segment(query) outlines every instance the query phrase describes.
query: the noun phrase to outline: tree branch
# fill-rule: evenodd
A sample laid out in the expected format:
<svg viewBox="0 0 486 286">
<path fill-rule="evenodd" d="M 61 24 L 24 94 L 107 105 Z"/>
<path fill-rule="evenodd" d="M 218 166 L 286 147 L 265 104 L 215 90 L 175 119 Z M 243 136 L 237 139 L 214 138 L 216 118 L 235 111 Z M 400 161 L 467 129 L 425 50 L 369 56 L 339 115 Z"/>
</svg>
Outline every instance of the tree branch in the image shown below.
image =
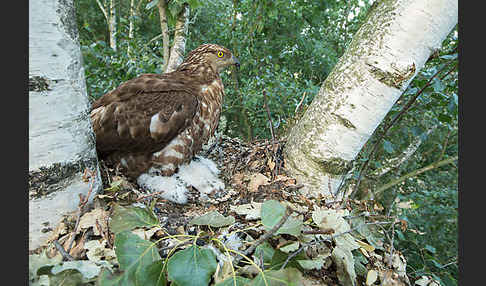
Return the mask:
<svg viewBox="0 0 486 286">
<path fill-rule="evenodd" d="M 105 17 L 105 18 L 107 21 L 108 23 L 109 21 L 109 17 L 106 11 L 106 10 L 100 1 L 101 0 L 96 0 L 97 3 L 102 12 Z"/>
<path fill-rule="evenodd" d="M 418 169 L 409 173 L 386 184 L 377 189 L 376 194 L 377 195 L 395 185 L 409 178 L 414 177 L 420 174 L 425 172 L 439 167 L 450 163 L 458 159 L 458 155 L 450 158 L 442 160 L 442 161 L 435 162 L 427 166 L 420 169 Z"/>
<path fill-rule="evenodd" d="M 169 52 L 170 52 L 169 47 L 169 41 L 170 41 L 168 29 L 167 14 L 166 15 L 167 9 L 167 5 L 166 0 L 159 0 L 158 4 L 157 5 L 159 13 L 160 22 L 162 35 L 163 39 L 163 57 L 164 63 L 162 68 L 162 72 L 166 70 L 168 65 L 170 55 Z"/>
<path fill-rule="evenodd" d="M 247 249 L 243 252 L 246 257 L 255 251 L 256 247 L 268 239 L 275 234 L 276 231 L 281 228 L 284 223 L 285 223 L 292 212 L 293 212 L 291 208 L 287 206 L 284 215 L 276 225 L 266 233 L 263 235 L 256 241 Z M 238 264 L 242 257 L 238 256 L 235 260 L 234 265 Z"/>
<path fill-rule="evenodd" d="M 374 171 L 370 176 L 376 177 L 380 177 L 384 175 L 390 171 L 390 170 L 398 168 L 399 166 L 410 158 L 420 146 L 423 142 L 421 136 L 417 136 L 413 142 L 404 150 L 400 156 L 388 160 L 387 165 L 383 164 L 384 166 Z M 437 128 L 437 124 L 425 132 L 428 135 Z"/>
</svg>

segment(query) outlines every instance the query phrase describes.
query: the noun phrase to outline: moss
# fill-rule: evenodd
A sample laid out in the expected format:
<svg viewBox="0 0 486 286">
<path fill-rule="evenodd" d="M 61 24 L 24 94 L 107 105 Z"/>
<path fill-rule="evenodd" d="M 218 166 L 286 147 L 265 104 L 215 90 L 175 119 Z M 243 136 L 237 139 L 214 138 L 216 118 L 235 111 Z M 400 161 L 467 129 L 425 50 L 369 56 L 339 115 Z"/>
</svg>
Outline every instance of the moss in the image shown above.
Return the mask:
<svg viewBox="0 0 486 286">
<path fill-rule="evenodd" d="M 355 130 L 356 128 L 350 121 L 345 118 L 342 117 L 342 116 L 335 114 L 334 115 L 336 118 L 341 124 L 349 129 L 351 129 Z"/>
<path fill-rule="evenodd" d="M 49 194 L 63 189 L 69 182 L 72 177 L 82 172 L 87 168 L 92 169 L 96 164 L 96 158 L 92 158 L 84 161 L 79 161 L 75 163 L 56 163 L 49 167 L 41 167 L 37 170 L 29 172 L 29 199 L 44 197 Z"/>
<path fill-rule="evenodd" d="M 373 66 L 370 69 L 370 73 L 378 80 L 386 85 L 394 87 L 398 89 L 402 89 L 402 88 L 414 74 L 416 70 L 414 62 L 411 66 L 409 66 L 404 70 L 398 70 L 396 68 L 394 72 L 385 71 Z"/>
<path fill-rule="evenodd" d="M 323 172 L 336 176 L 341 176 L 347 174 L 351 167 L 351 162 L 338 158 L 332 158 L 330 159 L 325 161 L 321 161 L 317 163 L 321 166 Z"/>
</svg>

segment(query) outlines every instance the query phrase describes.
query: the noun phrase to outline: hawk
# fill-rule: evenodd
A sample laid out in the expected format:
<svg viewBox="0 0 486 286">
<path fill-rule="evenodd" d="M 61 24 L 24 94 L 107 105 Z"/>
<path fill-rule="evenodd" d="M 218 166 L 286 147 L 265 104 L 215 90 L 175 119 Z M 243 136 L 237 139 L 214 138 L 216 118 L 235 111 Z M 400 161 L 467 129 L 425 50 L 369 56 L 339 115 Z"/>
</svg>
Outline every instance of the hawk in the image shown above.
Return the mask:
<svg viewBox="0 0 486 286">
<path fill-rule="evenodd" d="M 175 71 L 163 74 L 143 74 L 125 82 L 93 102 L 90 115 L 96 139 L 96 148 L 100 158 L 119 164 L 126 175 L 136 180 L 138 184 L 148 188 L 152 191 L 164 191 L 163 197 L 176 202 L 183 203 L 187 202 L 186 191 L 187 184 L 202 189 L 211 185 L 220 187 L 220 183 L 215 178 L 204 181 L 204 176 L 219 173 L 213 161 L 199 157 L 191 161 L 216 130 L 220 116 L 224 94 L 224 87 L 219 74 L 227 67 L 233 65 L 239 67 L 239 60 L 227 48 L 214 44 L 203 44 L 190 52 Z M 195 183 L 190 183 L 189 178 L 198 176 Z M 204 171 L 196 171 L 197 167 Z"/>
</svg>

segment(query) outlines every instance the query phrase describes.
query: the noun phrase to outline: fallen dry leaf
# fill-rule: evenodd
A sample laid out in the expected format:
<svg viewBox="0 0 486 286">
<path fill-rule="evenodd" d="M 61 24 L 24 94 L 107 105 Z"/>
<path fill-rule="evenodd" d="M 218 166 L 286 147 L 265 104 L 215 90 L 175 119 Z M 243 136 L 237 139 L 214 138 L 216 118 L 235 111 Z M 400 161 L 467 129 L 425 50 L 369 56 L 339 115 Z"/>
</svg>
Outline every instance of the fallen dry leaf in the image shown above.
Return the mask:
<svg viewBox="0 0 486 286">
<path fill-rule="evenodd" d="M 230 206 L 231 211 L 233 211 L 237 214 L 242 216 L 245 215 L 245 219 L 248 220 L 255 220 L 260 218 L 261 210 L 262 203 L 258 203 L 254 202 L 254 203 L 240 205 L 234 206 Z"/>
<path fill-rule="evenodd" d="M 250 181 L 248 185 L 248 188 L 250 192 L 256 192 L 258 191 L 258 187 L 262 185 L 266 185 L 270 182 L 269 178 L 264 175 L 260 173 L 257 173 L 252 175 Z"/>
<path fill-rule="evenodd" d="M 84 214 L 80 219 L 78 230 L 78 234 L 81 230 L 88 229 L 91 227 L 93 228 L 93 234 L 98 236 L 101 235 L 99 231 L 98 227 L 96 227 L 96 220 L 98 220 L 98 222 L 102 230 L 102 231 L 106 231 L 108 227 L 107 223 L 107 219 L 109 216 L 109 212 L 103 210 L 99 208 L 95 209 L 93 209 L 93 210 Z"/>
</svg>

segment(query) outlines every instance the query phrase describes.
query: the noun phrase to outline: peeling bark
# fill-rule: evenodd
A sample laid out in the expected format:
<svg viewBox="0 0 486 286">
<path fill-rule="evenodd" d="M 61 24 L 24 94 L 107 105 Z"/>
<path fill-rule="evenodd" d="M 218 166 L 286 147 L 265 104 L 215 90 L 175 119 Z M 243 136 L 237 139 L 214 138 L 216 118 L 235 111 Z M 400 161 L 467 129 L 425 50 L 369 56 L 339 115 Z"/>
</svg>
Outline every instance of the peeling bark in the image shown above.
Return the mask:
<svg viewBox="0 0 486 286">
<path fill-rule="evenodd" d="M 358 30 L 348 48 L 322 85 L 320 90 L 301 119 L 290 132 L 285 150 L 287 168 L 305 187 L 301 190 L 310 197 L 321 195 L 326 198 L 342 199 L 342 194 L 336 194 L 337 189 L 358 153 L 391 108 L 432 53 L 440 48 L 442 42 L 457 23 L 458 4 L 456 0 L 388 0 L 376 2 L 369 14 L 367 22 Z"/>
</svg>

